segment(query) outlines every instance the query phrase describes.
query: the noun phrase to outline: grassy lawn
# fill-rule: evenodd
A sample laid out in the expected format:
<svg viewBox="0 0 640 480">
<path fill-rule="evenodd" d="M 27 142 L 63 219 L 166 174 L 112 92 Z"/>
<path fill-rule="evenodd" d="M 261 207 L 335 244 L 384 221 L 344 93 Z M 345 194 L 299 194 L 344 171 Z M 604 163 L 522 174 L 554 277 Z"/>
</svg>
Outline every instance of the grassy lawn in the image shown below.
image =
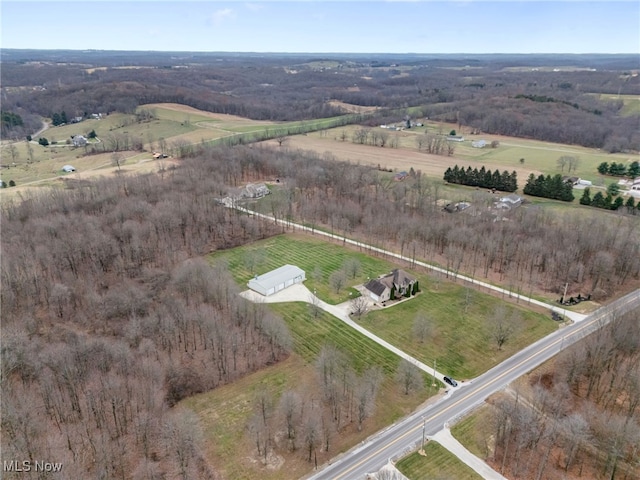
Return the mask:
<svg viewBox="0 0 640 480">
<path fill-rule="evenodd" d="M 430 441 L 425 446 L 425 457 L 416 452 L 408 456 L 397 462 L 396 467 L 407 477 L 412 480 L 432 479 L 445 480 L 480 480 L 483 478 L 475 472 L 447 450 L 435 441 Z"/>
<path fill-rule="evenodd" d="M 487 443 L 492 432 L 491 426 L 491 416 L 490 407 L 486 404 L 476 410 L 471 414 L 465 417 L 451 428 L 451 434 L 471 452 L 482 459 L 488 458 L 489 450 L 489 446 Z"/>
<path fill-rule="evenodd" d="M 243 288 L 255 274 L 262 274 L 286 264 L 295 264 L 306 272 L 305 286 L 311 291 L 316 290 L 318 296 L 333 305 L 350 299 L 349 293 L 354 295 L 358 292 L 347 287 L 365 283 L 368 277 L 373 278 L 397 268 L 392 263 L 322 240 L 300 235 L 286 235 L 277 236 L 245 246 L 216 253 L 211 257 L 213 261 L 225 261 L 238 284 Z M 360 264 L 359 272 L 355 278 L 349 278 L 343 288 L 338 293 L 330 285 L 329 278 L 333 272 L 340 270 L 347 259 L 356 259 Z M 253 260 L 254 266 L 250 268 Z"/>
<path fill-rule="evenodd" d="M 433 365 L 436 359 L 436 370 L 460 379 L 475 377 L 557 328 L 550 316 L 526 310 L 515 305 L 507 306 L 507 319 L 511 314 L 511 309 L 517 310 L 521 322 L 516 333 L 498 351 L 486 321 L 499 305 L 505 305 L 501 299 L 454 284 L 437 280 L 432 277 L 419 276 L 421 293 L 413 299 L 383 310 L 369 312 L 358 321 L 364 327 L 428 365 Z M 418 314 L 426 316 L 433 326 L 433 333 L 421 344 L 413 333 L 413 323 Z"/>
</svg>

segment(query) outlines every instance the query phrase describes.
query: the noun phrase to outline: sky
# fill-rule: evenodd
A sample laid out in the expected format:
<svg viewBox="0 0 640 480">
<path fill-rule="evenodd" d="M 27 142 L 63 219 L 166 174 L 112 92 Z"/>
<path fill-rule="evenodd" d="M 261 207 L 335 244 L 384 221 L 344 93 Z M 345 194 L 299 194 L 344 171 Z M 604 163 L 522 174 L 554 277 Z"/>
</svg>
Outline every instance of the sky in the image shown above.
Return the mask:
<svg viewBox="0 0 640 480">
<path fill-rule="evenodd" d="M 611 1 L 543 0 L 516 1 L 460 0 L 416 0 L 290 1 L 266 0 L 236 1 L 112 0 L 108 2 L 89 0 L 56 1 L 0 0 L 0 48 L 234 52 L 345 53 L 640 53 L 640 0 Z"/>
</svg>

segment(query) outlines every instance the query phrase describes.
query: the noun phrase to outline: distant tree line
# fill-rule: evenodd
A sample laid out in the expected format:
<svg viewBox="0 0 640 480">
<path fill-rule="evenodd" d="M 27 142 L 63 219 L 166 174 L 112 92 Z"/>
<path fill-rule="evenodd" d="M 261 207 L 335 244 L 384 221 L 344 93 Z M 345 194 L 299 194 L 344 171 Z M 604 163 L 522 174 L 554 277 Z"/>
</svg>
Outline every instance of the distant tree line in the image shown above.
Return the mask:
<svg viewBox="0 0 640 480">
<path fill-rule="evenodd" d="M 569 182 L 565 182 L 559 174 L 553 176 L 549 175 L 540 175 L 537 177 L 531 173 L 523 190 L 523 193 L 534 196 L 560 200 L 570 202 L 574 200 L 573 189 L 573 185 Z"/>
<path fill-rule="evenodd" d="M 147 103 L 174 102 L 213 112 L 233 114 L 261 120 L 288 121 L 338 116 L 346 113 L 331 99 L 363 106 L 376 106 L 383 110 L 414 107 L 412 113 L 486 132 L 602 148 L 610 152 L 640 149 L 636 117 L 621 117 L 622 101 L 601 101 L 595 93 L 640 93 L 639 79 L 615 70 L 563 72 L 528 71 L 522 72 L 502 70 L 505 64 L 495 59 L 477 60 L 484 67 L 478 79 L 470 81 L 456 70 L 440 68 L 436 65 L 459 65 L 460 59 L 413 60 L 403 66 L 411 68 L 407 76 L 397 76 L 392 69 L 373 68 L 370 62 L 355 62 L 337 59 L 341 66 L 332 71 L 322 71 L 297 63 L 292 73 L 291 58 L 274 56 L 218 61 L 206 60 L 180 68 L 167 68 L 166 62 L 182 63 L 177 59 L 166 59 L 157 68 L 129 69 L 108 68 L 87 73 L 86 63 L 61 65 L 55 62 L 36 66 L 27 62 L 3 62 L 3 84 L 10 86 L 39 85 L 39 89 L 24 91 L 17 89 L 6 93 L 2 109 L 18 113 L 25 119 L 24 111 L 44 117 L 63 110 L 70 118 L 94 112 L 114 112 L 133 113 L 138 106 Z M 137 65 L 150 63 L 131 54 L 130 61 Z M 93 58 L 98 62 L 102 60 L 97 53 Z M 591 65 L 601 62 L 591 59 Z"/>
<path fill-rule="evenodd" d="M 508 192 L 514 192 L 518 189 L 517 182 L 517 175 L 515 171 L 510 173 L 505 170 L 501 174 L 497 168 L 494 172 L 487 170 L 482 166 L 479 171 L 477 167 L 472 169 L 469 165 L 467 169 L 461 168 L 456 164 L 453 168 L 447 168 L 444 174 L 444 180 L 450 183 L 466 185 L 498 190 Z"/>
</svg>

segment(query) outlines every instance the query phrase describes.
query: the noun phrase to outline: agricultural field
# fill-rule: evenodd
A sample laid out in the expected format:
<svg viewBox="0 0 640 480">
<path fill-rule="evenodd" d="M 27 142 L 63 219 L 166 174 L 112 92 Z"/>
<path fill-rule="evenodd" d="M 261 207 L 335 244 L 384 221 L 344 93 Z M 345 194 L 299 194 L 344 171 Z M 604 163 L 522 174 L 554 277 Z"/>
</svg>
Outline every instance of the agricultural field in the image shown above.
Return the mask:
<svg viewBox="0 0 640 480">
<path fill-rule="evenodd" d="M 598 95 L 601 100 L 616 102 L 621 101 L 623 102 L 623 106 L 620 114 L 624 116 L 640 115 L 640 96 L 636 95 L 625 95 L 603 94 Z"/>
<path fill-rule="evenodd" d="M 404 475 L 411 480 L 426 479 L 459 480 L 480 480 L 483 478 L 447 450 L 435 441 L 430 441 L 425 444 L 424 451 L 425 455 L 415 452 L 396 463 L 396 468 Z"/>
<path fill-rule="evenodd" d="M 127 137 L 131 145 L 138 142 L 142 151 L 124 150 L 120 152 L 126 159 L 124 168 L 125 172 L 142 172 L 155 171 L 166 167 L 167 162 L 154 168 L 146 162 L 152 161 L 152 151 L 162 150 L 170 154 L 180 145 L 194 145 L 253 132 L 260 134 L 286 129 L 296 130 L 303 127 L 322 128 L 333 124 L 336 118 L 330 118 L 304 122 L 277 123 L 251 120 L 233 115 L 215 114 L 176 104 L 148 104 L 138 107 L 138 113 L 151 113 L 150 118 L 140 119 L 134 115 L 115 113 L 104 116 L 100 119 L 88 119 L 78 123 L 48 127 L 38 135 L 34 135 L 32 141 L 2 142 L 2 166 L 0 178 L 8 184 L 12 179 L 18 187 L 59 185 L 62 178 L 86 178 L 90 176 L 109 175 L 113 172 L 111 153 L 101 153 L 106 146 L 108 152 L 112 147 L 112 139 Z M 97 134 L 97 139 L 90 139 L 86 147 L 75 147 L 69 143 L 73 136 L 80 135 L 87 137 L 92 130 Z M 60 169 L 69 163 L 78 170 L 73 173 L 65 173 Z M 39 138 L 47 138 L 49 146 L 43 146 L 38 143 Z M 10 144 L 16 149 L 14 158 L 9 152 Z"/>
<path fill-rule="evenodd" d="M 431 122 L 426 122 L 425 126 L 397 132 L 389 132 L 389 137 L 397 137 L 398 148 L 392 148 L 357 144 L 352 141 L 354 132 L 361 127 L 357 126 L 346 126 L 300 136 L 291 137 L 288 147 L 315 151 L 319 153 L 330 152 L 336 160 L 348 161 L 365 165 L 378 166 L 396 171 L 420 170 L 426 175 L 441 179 L 446 168 L 453 165 L 479 167 L 483 165 L 489 168 L 517 172 L 520 188 L 523 187 L 529 174 L 556 174 L 575 175 L 593 182 L 597 186 L 613 180 L 597 173 L 597 166 L 603 162 L 631 163 L 640 159 L 639 154 L 611 154 L 595 149 L 496 135 L 470 135 L 465 126 L 460 131 L 456 125 Z M 418 151 L 416 138 L 426 132 L 446 134 L 454 129 L 466 139 L 462 142 L 455 142 L 455 154 L 451 157 L 428 154 Z M 579 157 L 578 169 L 569 173 L 566 167 L 563 172 L 556 162 L 562 156 Z M 489 144 L 483 149 L 471 147 L 472 141 L 483 139 Z M 488 145 L 494 140 L 500 143 L 497 148 L 492 148 Z"/>
</svg>

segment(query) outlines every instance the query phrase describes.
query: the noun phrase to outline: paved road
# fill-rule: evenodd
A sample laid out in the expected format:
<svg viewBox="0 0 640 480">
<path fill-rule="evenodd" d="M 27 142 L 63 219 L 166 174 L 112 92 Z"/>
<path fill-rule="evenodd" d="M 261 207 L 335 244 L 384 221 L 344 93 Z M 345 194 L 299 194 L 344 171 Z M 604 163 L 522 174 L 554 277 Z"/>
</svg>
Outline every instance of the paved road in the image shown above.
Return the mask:
<svg viewBox="0 0 640 480">
<path fill-rule="evenodd" d="M 367 473 L 376 472 L 391 459 L 398 458 L 418 448 L 422 442 L 422 438 L 432 436 L 444 428 L 446 424 L 452 425 L 461 417 L 484 402 L 486 398 L 541 364 L 578 340 L 602 327 L 618 314 L 640 308 L 640 290 L 637 290 L 598 310 L 580 322 L 564 328 L 538 341 L 464 386 L 456 389 L 437 403 L 416 412 L 400 422 L 374 435 L 367 441 L 335 459 L 331 463 L 307 478 L 315 480 L 364 479 Z"/>
</svg>

